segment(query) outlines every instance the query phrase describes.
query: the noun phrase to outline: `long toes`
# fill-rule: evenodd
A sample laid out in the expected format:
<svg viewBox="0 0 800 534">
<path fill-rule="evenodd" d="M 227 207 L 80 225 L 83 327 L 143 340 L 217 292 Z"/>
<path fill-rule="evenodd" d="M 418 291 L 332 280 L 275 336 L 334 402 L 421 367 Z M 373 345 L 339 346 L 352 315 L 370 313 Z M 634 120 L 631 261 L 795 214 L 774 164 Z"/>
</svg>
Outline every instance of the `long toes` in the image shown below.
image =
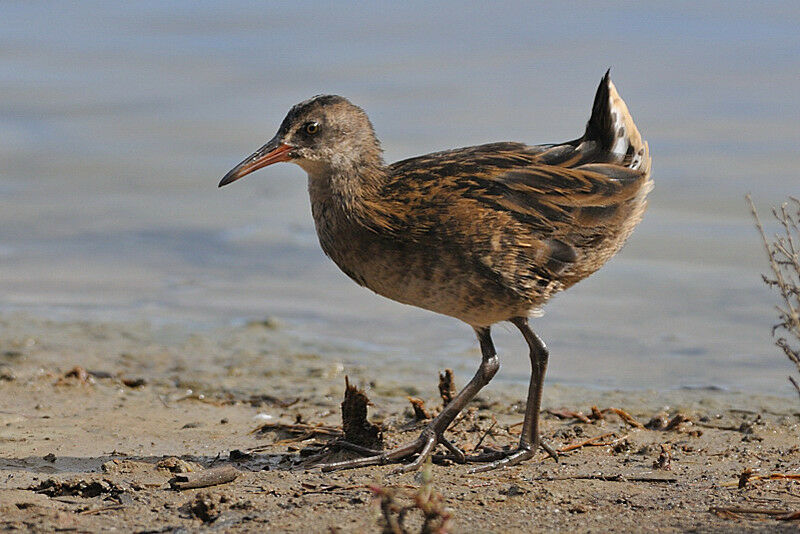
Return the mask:
<svg viewBox="0 0 800 534">
<path fill-rule="evenodd" d="M 512 466 L 520 463 L 533 457 L 535 449 L 520 449 L 504 458 L 485 465 L 474 468 L 469 471 L 470 474 L 479 473 L 488 471 Z"/>
<path fill-rule="evenodd" d="M 440 435 L 438 438 L 439 443 L 445 446 L 454 456 L 454 460 L 458 463 L 466 463 L 467 458 L 464 452 L 462 451 L 443 436 Z"/>
<path fill-rule="evenodd" d="M 379 456 L 383 454 L 383 451 L 378 450 L 365 447 L 356 444 L 348 441 L 340 440 L 334 443 L 335 448 L 347 450 L 355 452 L 364 456 Z"/>
<path fill-rule="evenodd" d="M 414 461 L 409 464 L 396 468 L 391 474 L 397 474 L 410 472 L 418 470 L 429 456 L 431 455 L 438 442 L 437 437 L 429 437 L 427 440 Z"/>
<path fill-rule="evenodd" d="M 485 447 L 482 453 L 467 456 L 465 461 L 472 463 L 483 463 L 490 462 L 501 459 L 505 458 L 509 453 L 506 451 L 498 450 Z"/>
<path fill-rule="evenodd" d="M 540 440 L 539 446 L 557 463 L 559 463 L 559 456 L 557 451 L 553 448 L 546 441 Z"/>
<path fill-rule="evenodd" d="M 375 465 L 381 465 L 395 462 L 419 452 L 421 458 L 423 455 L 429 456 L 437 443 L 437 437 L 427 437 L 423 434 L 415 441 L 391 451 L 352 460 L 324 464 L 320 465 L 322 471 L 327 472 L 346 469 L 351 469 Z M 420 466 L 412 468 L 415 469 Z"/>
<path fill-rule="evenodd" d="M 346 469 L 350 469 L 383 464 L 387 462 L 386 454 L 382 454 L 353 460 L 336 462 L 321 465 L 321 470 L 324 472 Z"/>
</svg>

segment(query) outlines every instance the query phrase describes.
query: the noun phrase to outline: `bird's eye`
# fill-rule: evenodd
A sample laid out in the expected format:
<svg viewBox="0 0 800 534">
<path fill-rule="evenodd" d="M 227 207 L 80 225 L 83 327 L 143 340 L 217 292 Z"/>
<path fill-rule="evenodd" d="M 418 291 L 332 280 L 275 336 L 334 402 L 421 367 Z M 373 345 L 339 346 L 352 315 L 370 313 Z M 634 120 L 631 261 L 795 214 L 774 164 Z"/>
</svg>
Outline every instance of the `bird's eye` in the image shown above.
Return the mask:
<svg viewBox="0 0 800 534">
<path fill-rule="evenodd" d="M 316 122 L 309 122 L 304 126 L 305 132 L 312 135 L 317 133 L 319 129 L 319 124 Z"/>
</svg>

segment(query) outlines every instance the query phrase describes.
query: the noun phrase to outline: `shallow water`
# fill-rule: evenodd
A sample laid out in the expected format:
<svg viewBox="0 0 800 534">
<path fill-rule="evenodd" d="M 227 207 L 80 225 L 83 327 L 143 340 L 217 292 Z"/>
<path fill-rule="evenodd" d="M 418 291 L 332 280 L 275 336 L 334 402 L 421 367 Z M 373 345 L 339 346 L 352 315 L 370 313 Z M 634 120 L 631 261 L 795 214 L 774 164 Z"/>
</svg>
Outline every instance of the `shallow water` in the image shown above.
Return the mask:
<svg viewBox="0 0 800 534">
<path fill-rule="evenodd" d="M 304 173 L 293 165 L 276 166 L 220 191 L 215 184 L 228 169 L 270 137 L 290 105 L 321 91 L 346 95 L 370 113 L 389 161 L 444 148 L 501 140 L 552 142 L 577 137 L 586 121 L 597 82 L 607 66 L 651 147 L 656 185 L 647 215 L 622 253 L 600 272 L 554 300 L 535 325 L 552 349 L 549 382 L 627 388 L 723 387 L 736 390 L 792 393 L 785 376 L 793 370 L 769 338 L 775 300 L 759 279 L 766 264 L 742 196 L 752 191 L 762 210 L 799 191 L 800 141 L 800 9 L 793 3 L 773 4 L 768 13 L 736 2 L 693 4 L 683 9 L 622 3 L 615 7 L 590 3 L 534 11 L 525 3 L 468 9 L 449 2 L 339 7 L 307 2 L 278 6 L 250 3 L 140 2 L 133 4 L 4 3 L 0 20 L 0 311 L 18 310 L 57 318 L 185 323 L 195 329 L 271 316 L 303 347 L 356 364 L 372 363 L 378 375 L 397 365 L 428 374 L 445 365 L 469 375 L 479 358 L 470 329 L 454 320 L 389 302 L 354 285 L 319 251 L 306 197 Z M 518 335 L 501 325 L 497 338 L 504 366 L 499 379 L 526 382 L 529 367 Z"/>
</svg>

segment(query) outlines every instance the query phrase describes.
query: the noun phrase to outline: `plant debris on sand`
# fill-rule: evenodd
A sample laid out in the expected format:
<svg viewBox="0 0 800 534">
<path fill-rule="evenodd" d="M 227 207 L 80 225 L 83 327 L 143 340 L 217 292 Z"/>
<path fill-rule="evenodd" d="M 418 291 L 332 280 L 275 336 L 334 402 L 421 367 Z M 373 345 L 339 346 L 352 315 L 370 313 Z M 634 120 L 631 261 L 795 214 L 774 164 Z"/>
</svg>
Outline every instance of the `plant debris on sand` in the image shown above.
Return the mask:
<svg viewBox="0 0 800 534">
<path fill-rule="evenodd" d="M 341 404 L 342 418 L 342 426 L 344 434 L 344 441 L 366 448 L 379 450 L 383 448 L 383 438 L 380 427 L 367 421 L 367 408 L 370 402 L 365 393 L 354 385 L 349 384 L 349 378 L 345 377 L 346 384 L 344 398 Z"/>
<path fill-rule="evenodd" d="M 407 488 L 394 488 L 378 486 L 370 487 L 380 502 L 384 534 L 410 534 L 410 524 L 414 522 L 419 523 L 417 531 L 421 534 L 445 534 L 448 530 L 449 523 L 451 516 L 449 511 L 445 509 L 443 496 L 434 489 L 432 482 L 431 462 L 429 460 L 420 471 L 420 486 L 415 490 L 411 491 Z M 416 513 L 422 517 L 412 517 Z M 407 503 L 401 501 L 412 501 Z"/>
<path fill-rule="evenodd" d="M 791 400 L 705 391 L 603 392 L 553 385 L 546 392 L 541 434 L 560 454 L 558 465 L 543 453 L 520 466 L 470 476 L 469 466 L 454 463 L 443 448 L 421 474 L 388 475 L 393 466 L 375 466 L 328 474 L 313 466 L 326 454 L 356 454 L 332 449 L 346 435 L 342 418 L 352 417 L 348 426 L 365 430 L 370 439 L 382 434 L 387 449 L 416 437 L 422 424 L 408 407 L 409 393 L 425 402 L 432 413 L 443 404 L 434 372 L 413 391 L 387 379 L 370 384 L 369 398 L 347 381 L 344 407 L 341 372 L 321 372 L 323 361 L 260 353 L 274 330 L 241 328 L 219 342 L 196 337 L 180 348 L 164 347 L 148 330 L 128 325 L 63 324 L 0 316 L 0 365 L 16 378 L 0 382 L 0 530 L 43 532 L 166 532 L 211 529 L 222 532 L 375 532 L 384 529 L 400 532 L 545 532 L 734 531 L 797 532 L 800 503 L 800 413 Z M 517 411 L 524 387 L 489 388 L 457 418 L 445 434 L 452 443 L 469 453 L 515 447 L 523 416 Z M 142 376 L 146 381 L 134 389 L 123 384 L 119 376 Z M 375 377 L 353 368 L 358 383 L 369 384 Z M 93 383 L 83 382 L 75 367 L 85 368 Z M 208 485 L 195 490 L 182 483 Z"/>
</svg>

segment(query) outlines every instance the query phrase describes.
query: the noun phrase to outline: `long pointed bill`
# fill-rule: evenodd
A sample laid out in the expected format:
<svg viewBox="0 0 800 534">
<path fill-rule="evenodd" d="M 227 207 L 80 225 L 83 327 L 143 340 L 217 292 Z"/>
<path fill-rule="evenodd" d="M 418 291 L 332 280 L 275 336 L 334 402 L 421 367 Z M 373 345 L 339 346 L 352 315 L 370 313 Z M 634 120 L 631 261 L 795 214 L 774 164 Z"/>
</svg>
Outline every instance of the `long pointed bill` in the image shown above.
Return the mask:
<svg viewBox="0 0 800 534">
<path fill-rule="evenodd" d="M 218 187 L 222 187 L 237 180 L 242 177 L 266 166 L 279 162 L 290 161 L 289 151 L 294 147 L 280 142 L 277 136 L 270 141 L 226 174 L 220 182 Z"/>
</svg>

